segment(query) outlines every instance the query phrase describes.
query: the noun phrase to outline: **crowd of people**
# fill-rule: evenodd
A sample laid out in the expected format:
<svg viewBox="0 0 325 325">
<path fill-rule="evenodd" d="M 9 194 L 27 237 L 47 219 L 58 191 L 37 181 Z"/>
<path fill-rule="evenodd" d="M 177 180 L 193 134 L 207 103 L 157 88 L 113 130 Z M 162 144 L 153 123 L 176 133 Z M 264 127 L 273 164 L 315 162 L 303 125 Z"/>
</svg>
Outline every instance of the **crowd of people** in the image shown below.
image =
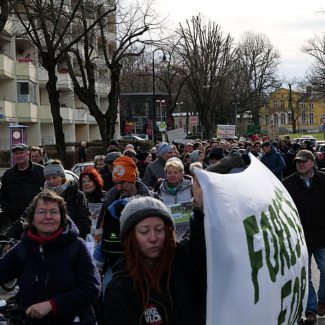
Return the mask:
<svg viewBox="0 0 325 325">
<path fill-rule="evenodd" d="M 79 182 L 71 182 L 66 177 L 63 164 L 58 160 L 45 158 L 43 148 L 16 144 L 11 150 L 16 165 L 4 172 L 0 194 L 0 206 L 11 225 L 5 232 L 6 236 L 22 240 L 0 260 L 0 283 L 4 283 L 13 278 L 18 278 L 20 291 L 18 301 L 28 309 L 21 319 L 27 324 L 70 324 L 75 321 L 84 324 L 190 324 L 205 325 L 206 284 L 206 264 L 203 203 L 203 195 L 200 185 L 195 177 L 195 168 L 203 169 L 208 172 L 231 173 L 243 171 L 250 163 L 251 155 L 256 157 L 284 184 L 296 204 L 301 218 L 310 256 L 314 255 L 321 273 L 321 283 L 317 297 L 309 274 L 309 297 L 306 311 L 307 323 L 316 323 L 316 315 L 325 315 L 325 263 L 321 263 L 325 255 L 325 223 L 321 222 L 320 198 L 324 190 L 325 174 L 314 167 L 314 154 L 307 140 L 301 145 L 291 142 L 288 136 L 283 139 L 271 139 L 257 135 L 248 135 L 244 140 L 212 138 L 208 141 L 195 140 L 184 143 L 161 143 L 147 151 L 136 151 L 131 143 L 122 149 L 117 140 L 109 141 L 106 154 L 93 157 L 94 167 L 87 167 L 80 173 Z M 87 143 L 83 141 L 78 152 L 79 162 L 88 162 Z M 93 203 L 100 206 L 95 225 L 91 210 Z M 87 244 L 90 233 L 94 234 L 93 255 Z M 187 228 L 179 237 L 178 227 Z"/>
</svg>

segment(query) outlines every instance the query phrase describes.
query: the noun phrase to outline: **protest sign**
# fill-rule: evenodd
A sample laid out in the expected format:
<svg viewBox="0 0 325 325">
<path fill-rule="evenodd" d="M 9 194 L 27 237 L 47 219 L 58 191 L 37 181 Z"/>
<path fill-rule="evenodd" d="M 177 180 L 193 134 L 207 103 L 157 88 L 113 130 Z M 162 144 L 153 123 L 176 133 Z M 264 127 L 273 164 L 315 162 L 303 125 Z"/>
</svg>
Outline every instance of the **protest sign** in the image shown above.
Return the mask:
<svg viewBox="0 0 325 325">
<path fill-rule="evenodd" d="M 88 242 L 92 242 L 95 244 L 91 245 L 91 244 L 87 246 L 93 250 L 97 247 L 98 241 L 98 236 L 95 235 L 99 235 L 97 233 L 98 229 L 96 229 L 96 227 L 101 208 L 102 208 L 102 204 L 100 203 L 90 203 L 89 206 L 89 210 L 91 214 L 90 219 L 92 224 L 91 225 L 91 230 L 90 234 L 87 235 L 86 240 Z"/>
<path fill-rule="evenodd" d="M 207 325 L 219 324 L 282 325 L 295 325 L 301 317 L 306 306 L 308 287 L 308 255 L 302 227 L 296 207 L 289 194 L 278 179 L 263 164 L 250 154 L 251 163 L 245 171 L 235 174 L 218 174 L 201 170 L 195 171 L 203 192 L 207 249 L 208 282 L 207 305 Z"/>
<path fill-rule="evenodd" d="M 218 125 L 217 133 L 217 137 L 220 138 L 224 139 L 233 138 L 235 137 L 236 126 L 234 125 Z"/>
<path fill-rule="evenodd" d="M 173 219 L 174 217 L 176 238 L 179 240 L 186 234 L 189 229 L 190 225 L 189 220 L 193 210 L 192 207 L 191 202 L 183 202 L 185 203 L 180 203 L 172 205 L 166 205 L 166 206 L 173 217 Z"/>
</svg>

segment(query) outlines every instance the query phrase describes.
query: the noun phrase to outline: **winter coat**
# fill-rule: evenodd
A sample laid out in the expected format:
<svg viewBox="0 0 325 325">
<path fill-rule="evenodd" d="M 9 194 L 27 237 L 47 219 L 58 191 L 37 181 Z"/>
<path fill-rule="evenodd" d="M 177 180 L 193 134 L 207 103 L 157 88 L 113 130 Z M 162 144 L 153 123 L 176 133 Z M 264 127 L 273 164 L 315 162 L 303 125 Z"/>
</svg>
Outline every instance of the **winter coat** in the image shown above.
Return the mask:
<svg viewBox="0 0 325 325">
<path fill-rule="evenodd" d="M 260 161 L 270 170 L 271 170 L 274 175 L 275 175 L 281 182 L 283 178 L 282 173 L 286 166 L 283 158 L 281 154 L 272 146 L 271 145 L 271 150 L 269 153 L 265 153 L 261 158 Z"/>
<path fill-rule="evenodd" d="M 143 177 L 142 182 L 146 185 L 151 189 L 156 188 L 158 181 L 159 178 L 164 178 L 166 177 L 164 168 L 165 168 L 166 161 L 161 158 L 158 158 L 158 159 L 149 164 L 149 166 L 147 167 Z"/>
<path fill-rule="evenodd" d="M 140 179 L 143 179 L 147 166 L 149 166 L 149 164 L 144 162 L 145 161 L 142 161 L 138 160 L 136 164 L 137 166 L 138 172 L 139 170 L 139 175 Z"/>
<path fill-rule="evenodd" d="M 9 169 L 3 174 L 0 195 L 0 205 L 5 214 L 10 217 L 11 223 L 18 219 L 19 219 L 32 200 L 44 184 L 45 180 L 43 170 L 44 172 L 44 167 L 38 164 L 33 163 L 29 161 L 29 166 L 27 170 L 23 171 L 18 171 L 18 167 L 16 165 Z"/>
<path fill-rule="evenodd" d="M 78 152 L 78 156 L 79 162 L 86 162 L 87 160 L 87 151 L 85 147 L 80 147 Z"/>
<path fill-rule="evenodd" d="M 288 177 L 283 180 L 283 184 L 286 188 L 291 196 L 297 208 L 304 232 L 307 245 L 308 248 L 325 248 L 325 223 L 323 201 L 325 197 L 325 173 L 314 169 L 314 173 L 309 189 L 306 185 L 297 172 Z"/>
<path fill-rule="evenodd" d="M 86 194 L 85 192 L 85 195 L 89 203 L 102 203 L 102 198 L 103 200 L 104 195 L 103 191 L 98 187 L 90 194 Z"/>
<path fill-rule="evenodd" d="M 85 239 L 90 232 L 91 225 L 91 221 L 90 219 L 91 215 L 89 209 L 89 204 L 86 198 L 84 193 L 78 190 L 78 184 L 76 181 L 75 183 L 69 182 L 66 191 L 61 195 L 64 199 L 67 205 L 67 209 L 69 217 L 73 220 L 77 227 L 79 231 L 79 237 Z M 20 238 L 23 231 L 22 223 L 24 222 L 24 218 L 21 218 L 12 224 L 10 228 L 6 231 L 5 235 L 11 238 L 21 239 Z"/>
<path fill-rule="evenodd" d="M 83 240 L 77 237 L 78 231 L 73 222 L 70 219 L 63 231 L 58 237 L 43 244 L 41 244 L 28 235 L 26 230 L 20 242 L 16 245 L 6 254 L 0 260 L 0 283 L 5 283 L 17 277 L 20 289 L 19 296 L 19 304 L 24 307 L 28 307 L 34 304 L 46 301 L 53 300 L 57 311 L 56 315 L 52 312 L 40 320 L 30 318 L 25 315 L 19 316 L 24 320 L 26 325 L 50 324 L 55 325 L 71 325 L 77 315 L 82 321 L 76 324 L 95 325 L 95 319 L 91 304 L 95 302 L 99 295 L 101 287 L 99 274 L 94 264 L 88 248 Z M 75 257 L 75 264 L 68 258 L 68 250 L 69 244 L 73 241 L 79 241 L 79 251 Z M 21 261 L 18 257 L 21 250 L 20 246 L 24 246 L 26 252 L 24 262 L 21 268 Z"/>
<path fill-rule="evenodd" d="M 112 266 L 124 253 L 124 248 L 119 239 L 120 227 L 120 223 L 119 218 L 114 218 L 108 210 L 108 207 L 117 200 L 119 199 L 120 195 L 119 191 L 115 187 L 109 191 L 103 200 L 103 207 L 99 216 L 97 224 L 97 230 L 102 226 L 103 230 L 101 241 L 101 245 L 98 245 L 95 254 L 95 259 L 100 261 L 107 260 L 108 264 Z M 158 198 L 158 194 L 151 192 L 141 181 L 136 181 L 136 185 L 139 196 L 150 196 Z M 99 251 L 101 248 L 101 252 Z"/>
<path fill-rule="evenodd" d="M 184 176 L 179 185 L 178 188 L 176 195 L 171 194 L 168 190 L 168 183 L 167 179 L 164 179 L 159 188 L 159 193 L 161 197 L 161 199 L 165 205 L 170 205 L 179 203 L 190 202 L 192 197 L 191 189 L 192 187 L 193 181 L 191 176 L 185 175 Z"/>
<path fill-rule="evenodd" d="M 285 170 L 283 172 L 283 178 L 285 178 L 291 175 L 296 172 L 296 163 L 293 161 L 296 156 L 297 152 L 293 149 L 291 149 L 286 153 L 285 158 L 286 167 Z"/>
<path fill-rule="evenodd" d="M 112 174 L 113 173 L 109 172 L 107 165 L 106 165 L 101 169 L 100 173 L 102 178 L 104 182 L 103 191 L 108 191 L 114 187 L 115 185 L 112 180 Z"/>
<path fill-rule="evenodd" d="M 190 239 L 186 238 L 177 246 L 173 263 L 171 276 L 169 286 L 167 286 L 167 281 L 166 276 L 162 282 L 162 296 L 152 289 L 150 293 L 149 303 L 142 318 L 141 322 L 139 322 L 144 308 L 143 303 L 142 296 L 139 289 L 135 289 L 134 281 L 127 268 L 125 257 L 118 261 L 113 268 L 113 277 L 108 286 L 106 292 L 101 325 L 113 325 L 130 324 L 151 325 L 155 324 L 170 325 L 205 325 L 206 303 L 206 252 L 203 219 L 203 215 L 195 211 L 193 217 L 191 217 L 191 234 Z"/>
</svg>

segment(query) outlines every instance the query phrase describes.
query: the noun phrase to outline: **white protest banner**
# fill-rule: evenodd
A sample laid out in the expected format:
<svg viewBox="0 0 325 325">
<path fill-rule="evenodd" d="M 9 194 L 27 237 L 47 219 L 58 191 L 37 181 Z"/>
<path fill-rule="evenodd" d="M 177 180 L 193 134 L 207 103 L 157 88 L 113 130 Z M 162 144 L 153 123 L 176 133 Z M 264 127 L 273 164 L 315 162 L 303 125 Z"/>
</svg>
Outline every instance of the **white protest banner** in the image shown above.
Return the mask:
<svg viewBox="0 0 325 325">
<path fill-rule="evenodd" d="M 301 317 L 306 306 L 308 287 L 308 254 L 302 228 L 297 210 L 290 196 L 282 184 L 263 164 L 250 154 L 251 163 L 245 171 L 235 174 L 219 174 L 201 170 L 195 170 L 195 174 L 202 188 L 203 193 L 207 250 L 208 283 L 207 304 L 207 325 L 224 324 L 275 325 L 295 325 Z"/>
<path fill-rule="evenodd" d="M 220 138 L 226 139 L 229 138 L 233 138 L 235 135 L 236 126 L 234 125 L 218 125 L 217 132 L 217 137 Z"/>
</svg>

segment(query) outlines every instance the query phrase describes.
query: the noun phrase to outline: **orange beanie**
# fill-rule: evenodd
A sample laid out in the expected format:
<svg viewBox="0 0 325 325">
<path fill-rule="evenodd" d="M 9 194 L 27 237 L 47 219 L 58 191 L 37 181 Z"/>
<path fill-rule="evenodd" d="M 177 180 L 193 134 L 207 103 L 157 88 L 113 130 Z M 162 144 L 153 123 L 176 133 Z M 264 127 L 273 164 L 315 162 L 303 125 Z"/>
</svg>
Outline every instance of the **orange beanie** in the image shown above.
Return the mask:
<svg viewBox="0 0 325 325">
<path fill-rule="evenodd" d="M 135 162 L 130 157 L 124 156 L 117 158 L 113 163 L 112 180 L 114 181 L 118 181 L 135 182 L 136 180 L 136 170 L 137 168 Z"/>
</svg>

